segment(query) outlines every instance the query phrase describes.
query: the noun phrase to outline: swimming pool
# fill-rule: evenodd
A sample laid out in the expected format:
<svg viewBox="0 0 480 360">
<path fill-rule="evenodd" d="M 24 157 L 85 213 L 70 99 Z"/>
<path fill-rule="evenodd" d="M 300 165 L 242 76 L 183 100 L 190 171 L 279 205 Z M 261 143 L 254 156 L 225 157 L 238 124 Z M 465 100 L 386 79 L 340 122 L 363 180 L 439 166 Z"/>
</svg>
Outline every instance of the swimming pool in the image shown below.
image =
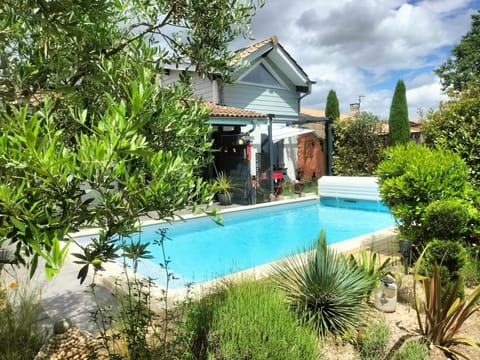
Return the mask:
<svg viewBox="0 0 480 360">
<path fill-rule="evenodd" d="M 198 283 L 274 261 L 290 254 L 311 244 L 317 238 L 321 228 L 326 230 L 328 244 L 332 244 L 389 227 L 394 226 L 395 222 L 387 208 L 378 202 L 325 198 L 283 205 L 270 206 L 223 214 L 223 226 L 216 225 L 209 217 L 196 218 L 170 225 L 166 224 L 149 225 L 142 228 L 141 241 L 152 242 L 160 237 L 158 233 L 159 227 L 167 228 L 167 237 L 172 240 L 165 241 L 165 250 L 171 261 L 168 266 L 177 278 L 169 284 L 172 289 L 184 287 L 186 282 Z M 153 259 L 141 261 L 137 270 L 143 275 L 151 277 L 162 286 L 166 281 L 164 272 L 158 264 L 163 262 L 160 247 L 151 245 L 149 249 L 154 255 Z"/>
</svg>

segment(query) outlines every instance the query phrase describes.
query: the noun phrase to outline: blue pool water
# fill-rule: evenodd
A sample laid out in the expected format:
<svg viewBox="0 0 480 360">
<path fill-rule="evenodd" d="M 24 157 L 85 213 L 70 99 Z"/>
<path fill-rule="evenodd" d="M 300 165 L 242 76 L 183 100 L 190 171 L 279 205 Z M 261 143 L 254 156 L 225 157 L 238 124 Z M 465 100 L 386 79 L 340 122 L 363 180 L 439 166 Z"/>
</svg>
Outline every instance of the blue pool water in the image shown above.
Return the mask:
<svg viewBox="0 0 480 360">
<path fill-rule="evenodd" d="M 183 288 L 186 282 L 193 282 L 197 283 L 273 261 L 310 245 L 317 237 L 322 228 L 326 230 L 328 244 L 331 244 L 389 227 L 394 226 L 394 220 L 387 208 L 378 202 L 335 199 L 321 199 L 285 205 L 272 206 L 224 214 L 223 226 L 216 225 L 210 218 L 198 218 L 169 225 L 151 225 L 144 227 L 141 236 L 142 241 L 152 242 L 160 237 L 158 231 L 160 227 L 168 227 L 167 236 L 170 240 L 165 241 L 165 250 L 171 261 L 168 266 L 179 278 L 168 285 L 172 288 Z M 161 285 L 165 285 L 165 274 L 157 264 L 163 263 L 160 247 L 151 245 L 150 250 L 156 258 L 142 261 L 138 269 L 139 273 L 153 278 Z"/>
</svg>

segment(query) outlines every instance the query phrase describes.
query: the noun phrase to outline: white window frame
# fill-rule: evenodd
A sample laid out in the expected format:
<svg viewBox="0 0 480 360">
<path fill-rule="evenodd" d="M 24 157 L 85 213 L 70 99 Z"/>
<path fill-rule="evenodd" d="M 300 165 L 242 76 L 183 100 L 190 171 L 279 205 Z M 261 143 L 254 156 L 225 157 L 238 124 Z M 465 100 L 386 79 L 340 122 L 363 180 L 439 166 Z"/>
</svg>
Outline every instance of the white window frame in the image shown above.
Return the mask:
<svg viewBox="0 0 480 360">
<path fill-rule="evenodd" d="M 288 87 L 282 80 L 278 75 L 266 61 L 262 60 L 261 61 L 257 63 L 249 69 L 238 79 L 238 83 L 246 84 L 251 85 L 255 85 L 255 86 L 267 88 L 286 89 L 288 90 Z M 258 67 L 263 65 L 265 68 L 279 84 L 281 86 L 270 85 L 259 83 L 245 81 L 241 80 L 244 78 L 251 72 Z"/>
</svg>

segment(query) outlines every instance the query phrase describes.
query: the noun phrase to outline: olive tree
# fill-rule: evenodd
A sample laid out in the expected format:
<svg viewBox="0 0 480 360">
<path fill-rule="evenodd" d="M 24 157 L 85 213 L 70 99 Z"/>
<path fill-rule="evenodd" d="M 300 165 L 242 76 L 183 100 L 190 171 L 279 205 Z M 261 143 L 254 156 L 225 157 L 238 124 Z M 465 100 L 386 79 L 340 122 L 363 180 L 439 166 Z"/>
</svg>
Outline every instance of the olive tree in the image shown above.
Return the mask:
<svg viewBox="0 0 480 360">
<path fill-rule="evenodd" d="M 117 237 L 132 234 L 140 216 L 154 209 L 157 218 L 169 219 L 181 208 L 211 201 L 212 191 L 202 179 L 201 172 L 209 157 L 211 142 L 209 138 L 208 113 L 202 103 L 193 99 L 187 83 L 165 89 L 159 86 L 164 64 L 185 62 L 202 74 L 228 77 L 235 56 L 228 51 L 228 43 L 238 36 L 248 34 L 250 21 L 259 2 L 226 0 L 172 1 L 141 1 L 69 0 L 58 2 L 39 0 L 5 0 L 0 10 L 0 179 L 0 245 L 10 243 L 15 249 L 16 259 L 34 272 L 40 257 L 45 260 L 47 275 L 51 276 L 59 271 L 67 253 L 68 243 L 62 243 L 68 234 L 87 224 L 100 227 L 100 235 L 78 255 L 83 266 L 80 277 L 83 281 L 89 268 L 100 269 L 103 262 L 113 259 L 118 249 Z"/>
</svg>

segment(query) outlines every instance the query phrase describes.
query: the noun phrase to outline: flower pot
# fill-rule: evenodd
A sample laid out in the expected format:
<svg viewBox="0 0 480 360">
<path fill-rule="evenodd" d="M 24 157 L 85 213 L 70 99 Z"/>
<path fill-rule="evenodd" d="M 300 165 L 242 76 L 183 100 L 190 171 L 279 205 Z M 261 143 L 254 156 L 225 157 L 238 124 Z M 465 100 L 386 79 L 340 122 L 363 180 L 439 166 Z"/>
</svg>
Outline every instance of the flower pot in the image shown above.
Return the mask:
<svg viewBox="0 0 480 360">
<path fill-rule="evenodd" d="M 219 193 L 217 194 L 219 202 L 222 205 L 231 205 L 232 203 L 231 195 L 229 194 Z"/>
</svg>

